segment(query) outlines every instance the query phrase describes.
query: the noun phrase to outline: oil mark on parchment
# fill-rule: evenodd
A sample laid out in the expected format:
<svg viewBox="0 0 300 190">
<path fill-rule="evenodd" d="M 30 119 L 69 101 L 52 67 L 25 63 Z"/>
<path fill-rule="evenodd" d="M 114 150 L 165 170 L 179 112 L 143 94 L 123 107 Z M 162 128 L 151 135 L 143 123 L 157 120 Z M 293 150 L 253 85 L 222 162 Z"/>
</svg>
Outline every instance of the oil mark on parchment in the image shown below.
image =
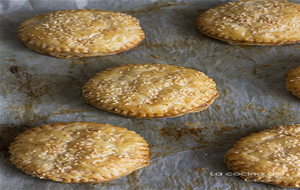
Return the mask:
<svg viewBox="0 0 300 190">
<path fill-rule="evenodd" d="M 203 185 L 204 183 L 204 179 L 200 178 L 197 178 L 193 179 L 193 181 L 196 186 Z"/>
<path fill-rule="evenodd" d="M 84 62 L 80 60 L 72 60 L 72 62 L 70 63 L 75 64 L 83 64 Z"/>
<path fill-rule="evenodd" d="M 163 60 L 163 58 L 160 58 L 151 54 L 150 56 L 154 58 L 154 59 Z"/>
<path fill-rule="evenodd" d="M 4 60 L 9 62 L 16 63 L 17 61 L 15 59 L 11 58 L 7 59 L 4 59 Z"/>
<path fill-rule="evenodd" d="M 236 130 L 239 128 L 237 127 L 223 126 L 219 129 L 221 130 L 213 130 L 213 134 L 217 136 L 221 136 L 224 135 L 225 132 L 228 132 L 232 130 Z"/>
<path fill-rule="evenodd" d="M 19 70 L 19 67 L 17 66 L 12 66 L 11 65 L 10 70 L 18 79 L 20 77 L 19 72 L 18 74 Z"/>
<path fill-rule="evenodd" d="M 245 106 L 245 110 L 250 109 L 252 109 L 254 107 L 252 102 L 249 103 L 249 104 Z"/>
<path fill-rule="evenodd" d="M 206 170 L 210 168 L 197 168 L 194 170 L 198 171 L 202 170 Z"/>
<path fill-rule="evenodd" d="M 86 58 L 84 59 L 77 59 L 71 60 L 70 67 L 68 68 L 72 69 L 78 66 L 85 65 L 83 66 L 87 65 L 87 64 L 89 60 L 90 59 Z"/>
<path fill-rule="evenodd" d="M 245 106 L 245 111 L 248 109 L 254 109 L 252 108 L 256 109 L 261 112 L 264 112 L 266 110 L 263 108 L 259 108 L 254 106 L 253 102 L 251 102 Z"/>
<path fill-rule="evenodd" d="M 82 83 L 75 74 L 76 78 L 68 75 L 66 77 L 59 74 L 39 74 L 41 73 L 32 74 L 28 73 L 23 67 L 15 66 L 11 66 L 7 69 L 8 71 L 7 76 L 0 80 L 0 84 L 5 84 L 0 92 L 2 97 L 6 97 L 8 104 L 5 108 L 8 115 L 22 125 L 34 127 L 42 123 L 46 123 L 49 117 L 57 115 L 87 112 L 87 110 L 76 108 L 72 109 L 67 106 L 72 99 L 81 96 L 81 89 Z M 63 105 L 49 114 L 45 106 L 54 104 L 54 106 Z M 82 77 L 83 73 L 78 76 L 82 78 Z"/>
<path fill-rule="evenodd" d="M 258 69 L 260 69 L 260 70 L 265 68 L 269 66 L 265 64 L 262 65 L 260 65 L 254 66 L 253 71 L 251 74 L 255 76 L 259 76 L 260 77 L 257 78 L 262 78 L 270 76 L 269 74 L 261 76 L 258 75 L 261 75 L 259 74 L 258 73 Z"/>
</svg>

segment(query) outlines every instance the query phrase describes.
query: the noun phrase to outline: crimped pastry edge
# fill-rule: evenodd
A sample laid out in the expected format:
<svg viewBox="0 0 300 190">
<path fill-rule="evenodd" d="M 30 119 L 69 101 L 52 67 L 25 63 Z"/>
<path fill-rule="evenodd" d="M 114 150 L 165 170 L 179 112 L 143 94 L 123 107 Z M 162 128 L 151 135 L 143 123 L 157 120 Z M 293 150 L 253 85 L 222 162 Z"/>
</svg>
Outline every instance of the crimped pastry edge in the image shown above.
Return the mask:
<svg viewBox="0 0 300 190">
<path fill-rule="evenodd" d="M 205 27 L 201 25 L 201 21 L 204 13 L 205 13 L 208 11 L 218 9 L 225 7 L 223 6 L 231 5 L 231 3 L 235 3 L 237 2 L 241 4 L 242 2 L 243 4 L 243 0 L 239 0 L 241 1 L 233 1 L 225 3 L 222 4 L 207 10 L 207 11 L 204 12 L 199 16 L 196 18 L 195 23 L 200 32 L 212 38 L 214 38 L 230 44 L 233 45 L 248 45 L 267 46 L 287 45 L 290 44 L 298 43 L 300 42 L 300 38 L 299 40 L 293 39 L 295 40 L 285 41 L 275 41 L 271 42 L 257 41 L 255 39 L 251 41 L 247 41 L 237 40 L 232 39 L 231 37 L 223 38 L 225 36 L 220 33 L 216 34 L 209 33 L 211 32 L 208 30 L 202 29 Z M 289 2 L 292 4 L 298 5 L 300 8 L 300 5 L 295 3 Z M 245 2 L 251 1 L 252 0 L 248 0 L 245 0 Z M 287 1 L 285 0 L 279 0 L 285 2 Z M 258 1 L 260 0 L 256 0 L 257 2 Z M 270 1 L 272 0 L 267 0 Z"/>
<path fill-rule="evenodd" d="M 29 129 L 18 135 L 15 139 L 10 145 L 9 148 L 9 152 L 11 156 L 9 160 L 12 162 L 17 162 L 13 164 L 19 169 L 20 169 L 27 174 L 31 175 L 31 176 L 40 178 L 41 179 L 46 179 L 59 182 L 66 183 L 100 183 L 114 180 L 126 175 L 127 175 L 137 170 L 147 166 L 151 163 L 149 158 L 150 154 L 149 146 L 145 139 L 138 134 L 133 131 L 136 135 L 142 138 L 143 145 L 144 144 L 148 146 L 142 146 L 146 149 L 144 150 L 140 150 L 146 153 L 147 154 L 143 155 L 145 159 L 138 165 L 135 168 L 125 171 L 121 174 L 108 179 L 102 179 L 91 181 L 75 181 L 77 182 L 71 181 L 66 181 L 66 179 L 56 180 L 49 178 L 42 178 L 38 176 L 43 174 L 38 172 L 34 173 L 27 171 L 23 170 L 24 165 L 23 165 L 19 162 L 23 159 L 18 160 L 14 159 L 12 161 L 12 155 L 14 152 L 14 150 L 19 143 L 15 140 L 21 136 L 29 133 L 29 134 L 39 130 L 43 130 L 43 126 L 49 126 L 55 129 L 55 126 L 60 125 L 69 125 L 76 124 L 80 123 L 81 125 L 88 124 L 99 124 L 108 125 L 111 127 L 115 128 L 123 128 L 117 126 L 102 123 L 90 122 L 78 121 L 80 122 L 63 122 L 51 123 L 44 125 L 40 125 L 40 126 Z M 126 131 L 131 131 L 125 128 L 124 128 L 122 129 L 126 129 Z"/>
<path fill-rule="evenodd" d="M 165 114 L 165 116 L 153 117 L 145 117 L 139 116 L 137 113 L 136 115 L 122 114 L 122 111 L 124 111 L 124 110 L 120 110 L 120 112 L 113 111 L 113 110 L 114 109 L 110 110 L 100 107 L 93 103 L 89 101 L 84 97 L 83 98 L 86 103 L 90 104 L 99 109 L 112 113 L 124 116 L 133 118 L 148 119 L 158 119 L 167 118 L 171 118 L 184 115 L 190 113 L 194 113 L 202 111 L 206 109 L 214 102 L 215 98 L 219 97 L 218 96 L 218 93 L 206 103 L 201 105 L 194 109 L 190 110 L 189 110 L 186 112 L 182 112 L 178 114 L 174 115 Z"/>
<path fill-rule="evenodd" d="M 291 87 L 296 83 L 298 82 L 295 82 L 294 81 L 294 80 L 298 80 L 299 82 L 300 74 L 299 76 L 295 76 L 293 73 L 293 71 L 298 70 L 300 70 L 300 66 L 296 67 L 298 68 L 292 69 L 290 70 L 288 74 L 285 75 L 286 81 L 286 90 L 292 92 L 292 94 L 299 98 L 300 98 L 300 83 L 298 88 L 296 87 Z"/>
<path fill-rule="evenodd" d="M 285 41 L 269 42 L 257 42 L 253 41 L 253 42 L 248 41 L 244 41 L 234 40 L 230 38 L 224 38 L 211 34 L 208 32 L 202 29 L 203 27 L 197 25 L 197 26 L 201 33 L 206 35 L 210 37 L 227 43 L 231 45 L 245 45 L 268 46 L 289 45 L 288 44 L 300 43 L 300 40 L 289 41 Z"/>
<path fill-rule="evenodd" d="M 120 48 L 119 50 L 108 52 L 90 53 L 84 53 L 72 52 L 54 51 L 50 51 L 45 48 L 40 48 L 42 47 L 35 46 L 24 41 L 23 42 L 28 48 L 35 51 L 40 53 L 58 58 L 69 59 L 75 59 L 87 57 L 102 56 L 114 55 L 115 54 L 120 53 L 131 50 L 132 49 L 139 45 L 144 38 L 142 34 L 141 37 L 141 41 L 137 41 L 137 43 L 129 43 L 132 45 L 127 48 Z M 55 49 L 54 47 L 53 49 Z"/>
<path fill-rule="evenodd" d="M 238 141 L 236 142 L 232 148 L 228 150 L 224 156 L 224 163 L 227 165 L 228 169 L 232 170 L 233 172 L 242 173 L 248 173 L 244 171 L 241 172 L 240 169 L 244 169 L 243 164 L 243 163 L 236 162 L 233 164 L 230 162 L 229 157 L 231 153 L 231 150 L 236 147 L 239 147 L 243 140 L 246 138 L 254 136 L 258 134 L 263 134 L 277 128 L 286 127 L 284 128 L 295 127 L 300 128 L 300 124 L 293 124 L 289 125 L 280 125 L 276 127 L 271 127 L 268 129 L 254 133 L 251 134 L 242 138 Z M 259 175 L 252 175 L 250 171 L 250 176 L 248 175 L 249 176 L 240 175 L 239 177 L 243 178 L 244 180 L 248 182 L 250 181 L 264 183 L 268 184 L 275 185 L 286 188 L 299 188 L 300 186 L 300 181 L 287 182 L 287 181 L 276 178 L 276 176 L 260 175 L 257 177 Z"/>
<path fill-rule="evenodd" d="M 113 113 L 120 115 L 134 118 L 153 119 L 167 118 L 171 118 L 187 114 L 187 113 L 191 113 L 198 112 L 202 111 L 208 108 L 214 101 L 219 95 L 218 91 L 215 89 L 216 92 L 214 96 L 209 100 L 205 103 L 203 103 L 203 104 L 188 110 L 184 112 L 179 112 L 181 113 L 171 115 L 168 113 L 164 113 L 164 116 L 149 117 L 147 116 L 139 116 L 138 113 L 133 115 L 127 114 L 122 114 L 123 111 L 127 111 L 128 112 L 133 111 L 131 110 L 123 109 L 116 112 L 117 111 L 113 111 L 115 107 L 111 105 L 113 109 L 109 110 L 102 107 L 98 106 L 87 99 L 83 96 L 84 101 L 89 104 L 90 104 L 99 109 Z M 125 66 L 134 65 L 138 65 L 136 66 L 143 65 L 156 65 L 156 64 L 160 65 L 162 64 L 155 63 L 151 63 L 141 64 L 137 63 L 135 64 L 130 64 L 120 65 L 115 67 L 109 68 L 103 71 L 100 72 L 102 72 L 116 68 Z M 176 66 L 175 67 L 193 70 L 196 71 L 196 70 L 188 68 Z M 167 64 L 163 66 L 170 66 L 174 67 L 174 65 L 169 65 Z M 86 86 L 89 81 L 83 86 L 82 91 L 85 86 Z M 203 73 L 205 76 L 209 78 L 208 76 Z"/>
<path fill-rule="evenodd" d="M 58 11 L 54 11 L 36 16 L 26 20 L 20 25 L 17 31 L 19 37 L 28 48 L 43 54 L 48 55 L 59 58 L 70 59 L 74 59 L 87 57 L 112 55 L 133 49 L 134 48 L 142 42 L 145 38 L 145 34 L 142 29 L 139 30 L 140 34 L 140 35 L 131 42 L 128 42 L 119 48 L 112 51 L 99 51 L 97 52 L 93 51 L 93 53 L 84 53 L 79 49 L 74 50 L 72 49 L 67 50 L 63 48 L 58 47 L 44 43 L 41 44 L 36 42 L 36 41 L 29 36 L 27 36 L 23 38 L 21 29 L 30 21 L 36 18 L 41 17 L 49 13 L 53 13 Z M 120 12 L 98 10 L 97 11 L 105 12 L 118 13 Z M 134 17 L 130 15 L 126 14 L 135 20 L 139 23 L 139 21 Z M 61 11 L 67 11 L 74 10 L 76 9 L 66 9 Z M 81 9 L 84 10 L 88 10 L 86 9 Z M 94 9 L 89 9 L 92 10 L 96 10 Z"/>
</svg>

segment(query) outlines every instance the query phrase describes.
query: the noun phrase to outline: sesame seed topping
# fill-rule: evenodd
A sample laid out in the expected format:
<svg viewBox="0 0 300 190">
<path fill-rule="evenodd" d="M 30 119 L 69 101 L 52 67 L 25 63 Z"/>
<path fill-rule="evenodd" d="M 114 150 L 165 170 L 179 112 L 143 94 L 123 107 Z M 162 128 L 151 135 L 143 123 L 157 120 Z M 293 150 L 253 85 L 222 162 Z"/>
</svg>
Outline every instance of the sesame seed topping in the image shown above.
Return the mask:
<svg viewBox="0 0 300 190">
<path fill-rule="evenodd" d="M 300 145 L 300 124 L 296 124 L 292 125 L 274 127 L 258 133 L 255 133 L 243 138 L 231 149 L 226 153 L 225 157 L 226 157 L 225 161 L 230 168 L 235 172 L 241 172 L 241 170 L 246 173 L 249 172 L 247 175 L 248 179 L 255 180 L 259 182 L 264 182 L 282 186 L 285 187 L 291 187 L 289 176 L 295 176 L 296 173 L 300 174 L 300 161 L 299 156 L 300 148 L 294 144 Z M 271 180 L 257 178 L 263 176 L 271 178 L 276 178 L 278 182 Z M 254 175 L 260 173 L 258 177 Z"/>
<path fill-rule="evenodd" d="M 46 44 L 47 47 L 51 45 L 56 46 L 52 49 L 45 49 L 45 47 L 38 46 L 39 50 L 43 52 L 51 53 L 55 50 L 55 54 L 51 54 L 51 55 L 63 58 L 70 58 L 73 56 L 69 52 L 76 53 L 75 57 L 86 57 L 100 55 L 108 55 L 127 50 L 132 48 L 139 44 L 144 38 L 144 34 L 139 25 L 139 21 L 135 18 L 129 15 L 116 12 L 103 11 L 99 10 L 91 10 L 82 9 L 78 10 L 65 10 L 52 12 L 32 18 L 24 22 L 19 28 L 18 32 L 26 44 L 29 43 L 33 45 L 42 44 Z M 51 44 L 49 42 L 51 39 Z"/>
<path fill-rule="evenodd" d="M 214 37 L 232 44 L 257 45 L 276 45 L 294 43 L 299 41 L 300 35 L 297 31 L 300 25 L 298 21 L 299 17 L 300 5 L 294 3 L 283 1 L 265 0 L 267 1 L 249 0 L 247 1 L 236 1 L 227 3 L 211 9 L 200 15 L 196 21 L 196 23 L 201 32 L 210 36 Z"/>
<path fill-rule="evenodd" d="M 126 173 L 127 169 L 138 168 L 146 166 L 150 163 L 148 161 L 149 153 L 148 144 L 138 135 L 124 128 L 103 124 L 87 122 L 72 122 L 68 123 L 57 123 L 45 125 L 47 127 L 36 127 L 35 130 L 29 130 L 19 135 L 8 149 L 12 154 L 10 159 L 17 167 L 34 176 L 50 179 L 55 181 L 72 182 L 102 182 L 110 178 L 118 178 Z M 28 140 L 33 138 L 33 141 Z"/>
<path fill-rule="evenodd" d="M 154 64 L 129 64 L 106 70 L 95 75 L 83 88 L 84 92 L 83 93 L 85 100 L 98 107 L 122 114 L 124 112 L 131 114 L 133 111 L 132 109 L 138 109 L 134 112 L 144 112 L 150 114 L 155 115 L 167 112 L 171 112 L 175 115 L 179 115 L 186 110 L 182 110 L 190 104 L 190 111 L 198 108 L 217 97 L 217 93 L 214 81 L 202 73 L 195 70 L 168 65 Z M 97 98 L 93 98 L 96 94 Z"/>
</svg>

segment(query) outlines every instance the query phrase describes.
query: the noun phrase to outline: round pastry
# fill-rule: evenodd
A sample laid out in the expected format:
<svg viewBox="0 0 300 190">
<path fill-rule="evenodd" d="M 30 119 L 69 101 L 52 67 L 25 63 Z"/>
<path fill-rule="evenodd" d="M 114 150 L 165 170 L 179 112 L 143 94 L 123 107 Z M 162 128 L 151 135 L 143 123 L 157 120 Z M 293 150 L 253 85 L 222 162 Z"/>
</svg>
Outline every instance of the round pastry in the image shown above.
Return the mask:
<svg viewBox="0 0 300 190">
<path fill-rule="evenodd" d="M 278 45 L 296 43 L 300 42 L 300 34 L 298 29 L 300 26 L 300 5 L 293 3 L 279 0 L 242 0 L 240 1 L 235 1 L 220 5 L 205 12 L 197 18 L 196 23 L 197 26 L 203 34 L 226 42 L 233 45 Z"/>
<path fill-rule="evenodd" d="M 161 64 L 148 63 L 146 64 L 131 64 L 110 68 L 97 74 L 86 83 L 83 88 L 83 97 L 86 102 L 100 109 L 130 117 L 143 118 L 155 118 L 176 117 L 188 113 L 201 111 L 207 108 L 214 100 L 218 95 L 215 82 L 210 78 L 201 72 L 187 68 Z"/>
<path fill-rule="evenodd" d="M 27 20 L 18 28 L 18 34 L 27 47 L 38 52 L 60 58 L 76 58 L 96 56 L 102 56 L 111 55 L 131 49 L 138 45 L 144 38 L 144 34 L 137 19 L 129 15 L 123 13 L 90 9 L 92 10 L 79 9 L 81 10 L 63 10 L 40 15 Z"/>
<path fill-rule="evenodd" d="M 65 183 L 96 183 L 114 180 L 130 173 L 138 169 L 149 165 L 149 150 L 147 142 L 135 132 L 122 128 L 105 124 L 86 122 L 71 122 L 67 123 L 58 123 L 43 125 L 26 131 L 16 137 L 14 142 L 10 144 L 9 151 L 11 154 L 10 160 L 16 167 L 33 176 L 42 179 L 48 179 Z"/>
<path fill-rule="evenodd" d="M 243 178 L 247 181 L 251 181 L 262 182 L 280 186 L 283 187 L 287 187 L 300 188 L 300 124 L 296 124 L 294 125 L 280 126 L 257 133 L 255 133 L 243 138 L 234 145 L 225 155 L 225 163 L 227 164 L 228 168 L 235 172 L 235 174 Z"/>
<path fill-rule="evenodd" d="M 286 90 L 291 91 L 293 94 L 294 95 L 298 97 L 299 99 L 300 97 L 300 66 L 295 69 L 291 69 L 290 71 L 291 72 L 286 75 Z"/>
</svg>

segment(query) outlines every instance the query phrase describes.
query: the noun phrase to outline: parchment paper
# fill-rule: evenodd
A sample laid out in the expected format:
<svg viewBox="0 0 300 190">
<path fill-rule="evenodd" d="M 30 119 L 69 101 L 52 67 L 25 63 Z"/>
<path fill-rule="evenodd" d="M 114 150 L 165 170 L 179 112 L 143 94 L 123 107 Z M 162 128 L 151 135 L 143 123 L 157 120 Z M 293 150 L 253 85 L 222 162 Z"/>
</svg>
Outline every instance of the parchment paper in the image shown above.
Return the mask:
<svg viewBox="0 0 300 190">
<path fill-rule="evenodd" d="M 0 1 L 0 190 L 61 190 L 112 189 L 121 190 L 191 189 L 199 190 L 206 189 L 283 189 L 276 186 L 245 181 L 228 170 L 223 161 L 224 154 L 241 138 L 255 132 L 280 125 L 300 123 L 300 100 L 285 89 L 285 75 L 290 70 L 300 65 L 300 44 L 271 47 L 245 46 L 232 46 L 201 34 L 196 27 L 194 21 L 204 11 L 227 1 L 180 0 L 176 1 L 157 0 L 91 1 L 87 0 L 55 1 L 11 0 L 13 1 Z M 24 173 L 9 162 L 8 146 L 18 134 L 28 129 L 50 122 L 86 121 L 104 123 L 128 128 L 135 131 L 146 139 L 150 146 L 151 156 L 151 165 L 114 181 L 98 184 L 66 184 L 38 179 Z M 207 110 L 174 118 L 150 120 L 129 118 L 105 112 L 85 103 L 82 97 L 81 88 L 94 74 L 111 67 L 131 63 L 148 63 L 150 62 L 189 67 L 203 72 L 215 80 L 220 95 Z M 36 15 L 52 11 L 77 8 L 98 9 L 123 12 L 134 16 L 139 20 L 147 38 L 138 46 L 132 50 L 111 56 L 86 58 L 70 60 L 56 58 L 40 54 L 27 48 L 17 36 L 17 29 L 22 22 Z"/>
</svg>

